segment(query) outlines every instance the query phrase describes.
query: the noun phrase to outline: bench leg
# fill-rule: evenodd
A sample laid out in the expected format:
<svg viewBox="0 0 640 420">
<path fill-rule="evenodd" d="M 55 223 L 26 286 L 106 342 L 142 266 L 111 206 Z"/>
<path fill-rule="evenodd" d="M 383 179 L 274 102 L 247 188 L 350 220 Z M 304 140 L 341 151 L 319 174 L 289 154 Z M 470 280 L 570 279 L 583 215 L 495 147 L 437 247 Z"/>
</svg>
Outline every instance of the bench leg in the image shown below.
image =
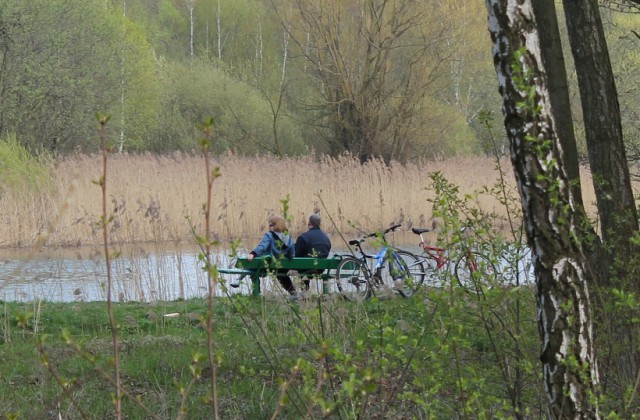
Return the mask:
<svg viewBox="0 0 640 420">
<path fill-rule="evenodd" d="M 255 276 L 251 276 L 252 286 L 252 294 L 255 298 L 256 297 L 260 296 L 261 292 L 260 278 Z"/>
</svg>

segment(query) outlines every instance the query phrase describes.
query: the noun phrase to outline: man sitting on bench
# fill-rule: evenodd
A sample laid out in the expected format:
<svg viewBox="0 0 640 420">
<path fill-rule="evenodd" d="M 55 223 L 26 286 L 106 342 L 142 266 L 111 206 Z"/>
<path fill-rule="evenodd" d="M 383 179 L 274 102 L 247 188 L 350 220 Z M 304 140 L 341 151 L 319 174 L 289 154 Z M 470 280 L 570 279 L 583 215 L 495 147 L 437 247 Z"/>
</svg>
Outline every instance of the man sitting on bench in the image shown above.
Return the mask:
<svg viewBox="0 0 640 420">
<path fill-rule="evenodd" d="M 314 213 L 309 216 L 307 227 L 310 229 L 298 237 L 295 244 L 295 257 L 303 257 L 324 258 L 328 258 L 331 248 L 331 241 L 324 231 L 320 229 L 321 219 L 320 215 Z M 299 274 L 307 274 L 303 281 L 304 289 L 308 291 L 310 284 L 310 275 L 315 274 L 321 274 L 323 270 L 308 269 L 304 270 L 299 270 Z"/>
</svg>

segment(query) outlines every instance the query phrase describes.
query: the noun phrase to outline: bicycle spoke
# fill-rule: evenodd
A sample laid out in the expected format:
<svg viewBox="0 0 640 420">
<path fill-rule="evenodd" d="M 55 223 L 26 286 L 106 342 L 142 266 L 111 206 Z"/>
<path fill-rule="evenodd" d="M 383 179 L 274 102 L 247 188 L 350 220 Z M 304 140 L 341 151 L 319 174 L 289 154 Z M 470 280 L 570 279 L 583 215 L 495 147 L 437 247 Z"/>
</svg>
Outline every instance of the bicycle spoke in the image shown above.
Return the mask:
<svg viewBox="0 0 640 420">
<path fill-rule="evenodd" d="M 465 290 L 475 292 L 481 294 L 483 289 L 491 288 L 495 282 L 496 271 L 494 266 L 490 259 L 480 253 L 470 252 L 460 257 L 455 266 L 455 276 L 459 283 Z"/>
<path fill-rule="evenodd" d="M 423 282 L 423 285 L 430 288 L 437 288 L 442 287 L 443 278 L 442 277 L 442 271 L 444 268 L 439 267 L 439 261 L 433 257 L 429 255 L 420 255 L 420 260 L 423 265 L 425 274 Z"/>
<path fill-rule="evenodd" d="M 336 277 L 337 287 L 345 299 L 359 301 L 367 299 L 370 295 L 370 283 L 368 279 L 368 272 L 361 261 L 352 257 L 344 257 L 338 266 L 336 273 Z"/>
<path fill-rule="evenodd" d="M 420 288 L 425 278 L 425 271 L 424 266 L 420 258 L 408 252 L 400 250 L 396 250 L 391 253 L 386 262 L 386 275 L 383 279 L 383 283 L 395 290 L 403 297 L 410 297 L 414 292 Z"/>
</svg>

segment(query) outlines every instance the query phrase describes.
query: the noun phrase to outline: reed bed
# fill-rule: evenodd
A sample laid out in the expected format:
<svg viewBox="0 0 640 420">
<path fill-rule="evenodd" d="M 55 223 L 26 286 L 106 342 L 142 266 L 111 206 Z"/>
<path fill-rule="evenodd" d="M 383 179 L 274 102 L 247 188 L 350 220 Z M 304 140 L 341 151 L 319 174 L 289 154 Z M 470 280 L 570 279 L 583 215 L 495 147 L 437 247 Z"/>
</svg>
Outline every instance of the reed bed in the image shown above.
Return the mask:
<svg viewBox="0 0 640 420">
<path fill-rule="evenodd" d="M 432 214 L 429 199 L 433 198 L 429 174 L 438 171 L 459 187 L 461 193 L 472 193 L 497 181 L 496 161 L 488 158 L 472 158 L 389 165 L 376 161 L 363 165 L 351 157 L 317 159 L 305 157 L 279 159 L 272 157 L 243 157 L 228 155 L 214 159 L 214 165 L 220 168 L 221 176 L 214 182 L 212 235 L 223 243 L 233 239 L 244 238 L 243 245 L 251 246 L 267 228 L 266 220 L 271 214 L 283 212 L 283 200 L 288 201 L 291 233 L 295 236 L 306 229 L 306 219 L 313 211 L 324 215 L 324 227 L 331 235 L 339 231 L 348 236 L 383 228 L 393 223 L 402 223 L 405 228 L 430 225 Z M 110 156 L 107 178 L 107 189 L 113 221 L 110 225 L 110 239 L 115 243 L 138 243 L 195 244 L 193 231 L 203 234 L 203 205 L 207 194 L 202 157 L 177 153 L 169 156 L 117 154 Z M 101 210 L 100 188 L 95 184 L 101 173 L 100 157 L 82 155 L 59 160 L 55 163 L 50 188 L 36 193 L 25 191 L 6 191 L 0 198 L 0 210 L 4 222 L 0 226 L 0 248 L 43 246 L 81 247 L 100 244 L 101 238 L 97 223 Z M 500 214 L 504 212 L 496 200 L 482 195 L 477 204 L 485 210 Z M 585 200 L 593 213 L 593 195 L 589 175 L 585 172 L 582 179 Z M 510 190 L 515 194 L 515 185 L 509 161 L 500 162 L 506 169 Z"/>
</svg>

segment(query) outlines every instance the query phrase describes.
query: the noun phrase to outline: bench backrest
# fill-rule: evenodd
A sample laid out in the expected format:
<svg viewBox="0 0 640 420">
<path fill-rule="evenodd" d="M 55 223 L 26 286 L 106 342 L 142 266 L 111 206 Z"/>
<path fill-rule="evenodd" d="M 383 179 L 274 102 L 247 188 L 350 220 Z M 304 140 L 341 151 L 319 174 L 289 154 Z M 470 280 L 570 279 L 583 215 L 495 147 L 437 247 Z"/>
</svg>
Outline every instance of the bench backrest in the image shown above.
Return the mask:
<svg viewBox="0 0 640 420">
<path fill-rule="evenodd" d="M 324 259 L 320 258 L 304 257 L 289 259 L 285 258 L 277 259 L 268 256 L 266 257 L 259 257 L 249 261 L 245 258 L 239 258 L 236 262 L 235 267 L 247 270 L 265 271 L 282 270 L 329 270 L 336 269 L 340 261 L 340 256 L 336 256 Z"/>
</svg>

